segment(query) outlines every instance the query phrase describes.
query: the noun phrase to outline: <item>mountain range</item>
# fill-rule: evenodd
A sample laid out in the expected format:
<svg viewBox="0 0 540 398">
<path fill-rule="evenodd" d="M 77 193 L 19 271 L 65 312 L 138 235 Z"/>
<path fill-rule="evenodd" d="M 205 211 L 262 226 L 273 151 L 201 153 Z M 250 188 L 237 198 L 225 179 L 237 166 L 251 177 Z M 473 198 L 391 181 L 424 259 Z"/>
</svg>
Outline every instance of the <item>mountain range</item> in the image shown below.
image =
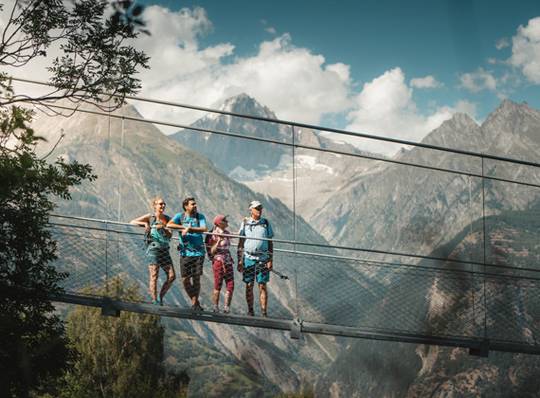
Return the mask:
<svg viewBox="0 0 540 398">
<path fill-rule="evenodd" d="M 495 217 L 501 214 L 537 214 L 530 210 L 539 199 L 538 188 L 476 177 L 480 175 L 539 184 L 540 173 L 533 167 L 441 151 L 414 147 L 403 149 L 393 158 L 400 162 L 446 169 L 451 171 L 435 171 L 420 167 L 389 163 L 352 156 L 339 156 L 298 148 L 296 162 L 296 202 L 292 202 L 293 189 L 291 158 L 288 168 L 281 165 L 257 174 L 257 169 L 247 178 L 231 175 L 259 192 L 270 192 L 302 216 L 331 243 L 344 246 L 425 255 L 450 256 L 454 259 L 512 265 L 523 256 L 530 266 L 534 266 L 539 250 L 531 236 L 539 236 L 537 228 L 527 233 L 525 226 L 514 223 L 511 234 L 502 227 Z M 484 365 L 475 368 L 461 351 L 389 343 L 372 344 L 361 341 L 354 341 L 341 346 L 342 350 L 325 375 L 318 380 L 316 391 L 323 396 L 416 396 L 415 392 L 422 391 L 421 395 L 446 396 L 448 389 L 437 390 L 437 385 L 426 383 L 432 370 L 429 364 L 437 352 L 438 372 L 450 376 L 446 365 L 466 379 L 484 374 Z M 423 143 L 439 146 L 536 162 L 540 153 L 540 112 L 525 105 L 506 100 L 480 124 L 465 114 L 456 114 L 424 138 Z M 437 302 L 445 317 L 457 319 L 453 325 L 458 330 L 468 323 L 458 314 L 452 316 L 454 294 L 436 278 L 415 284 L 399 273 L 390 275 L 385 271 L 369 272 L 370 284 L 385 281 L 387 290 L 377 295 L 386 305 L 377 305 L 365 319 L 369 326 L 381 326 L 377 320 L 400 327 L 412 322 L 415 328 L 432 327 L 430 313 Z M 489 382 L 463 384 L 455 391 L 472 396 L 497 389 L 497 384 L 505 382 L 499 377 L 491 377 Z M 500 373 L 519 363 L 521 356 L 500 361 L 497 353 L 497 359 L 490 367 Z M 416 290 L 415 295 L 426 298 L 416 302 L 410 311 L 411 297 L 406 293 L 388 294 L 401 284 Z M 396 318 L 396 312 L 403 309 L 406 316 L 419 310 L 424 315 L 411 320 L 402 315 Z M 514 380 L 513 390 L 537 391 Z M 538 311 L 538 306 L 532 305 L 525 310 L 529 315 Z M 485 244 L 481 236 L 483 227 L 490 238 Z M 516 250 L 527 234 L 527 247 Z M 381 260 L 388 260 L 391 256 L 374 256 Z M 209 145 L 204 152 L 212 159 Z M 214 128 L 201 122 L 197 127 Z M 237 124 L 236 132 L 247 131 Z M 534 357 L 526 360 L 532 364 L 537 363 Z M 517 334 L 527 332 L 518 326 Z M 511 319 L 515 314 L 510 311 L 506 318 Z M 363 153 L 358 148 L 349 153 Z M 485 226 L 480 222 L 485 214 Z"/>
<path fill-rule="evenodd" d="M 317 148 L 332 148 L 352 156 L 299 148 L 295 153 L 296 189 L 293 196 L 291 148 L 193 131 L 182 131 L 169 138 L 150 124 L 79 114 L 69 118 L 37 117 L 34 127 L 50 141 L 38 150 L 46 154 L 64 131 L 64 135 L 51 157 L 58 155 L 92 164 L 99 180 L 75 189 L 73 202 L 61 202 L 59 212 L 90 217 L 128 220 L 147 211 L 149 198 L 161 192 L 171 209 L 179 209 L 183 196 L 194 195 L 208 218 L 220 211 L 230 215 L 237 228 L 250 200 L 259 199 L 265 203 L 265 214 L 278 225 L 279 238 L 289 239 L 294 236 L 293 221 L 296 216 L 298 240 L 438 256 L 477 261 L 483 260 L 482 213 L 486 214 L 486 260 L 503 264 L 534 261 L 540 248 L 529 243 L 525 258 L 518 242 L 533 242 L 539 231 L 534 225 L 526 230 L 522 223 L 500 219 L 501 214 L 519 221 L 535 216 L 533 209 L 539 198 L 535 188 L 488 180 L 484 181 L 485 202 L 482 206 L 482 179 L 465 175 L 468 171 L 538 183 L 540 175 L 534 168 L 487 161 L 482 165 L 478 158 L 419 148 L 404 149 L 395 156 L 398 161 L 444 168 L 461 172 L 436 171 L 366 159 L 361 149 L 332 139 L 320 131 L 301 129 L 295 131 L 295 142 Z M 341 397 L 366 396 L 472 396 L 496 391 L 499 383 L 512 382 L 508 391 L 533 391 L 530 373 L 538 367 L 534 358 L 526 358 L 530 372 L 521 365 L 522 356 L 498 355 L 489 363 L 468 358 L 464 351 L 391 343 L 381 343 L 307 336 L 300 346 L 280 333 L 189 322 L 181 327 L 169 321 L 176 347 L 180 336 L 189 348 L 177 355 L 196 356 L 201 347 L 220 354 L 213 357 L 218 364 L 234 358 L 239 374 L 250 374 L 250 383 L 237 387 L 235 395 L 296 390 L 306 385 L 315 389 L 317 395 Z M 423 278 L 387 268 L 360 266 L 346 260 L 324 261 L 307 257 L 281 266 L 289 273 L 301 272 L 299 291 L 305 294 L 300 311 L 323 322 L 350 320 L 352 326 L 390 327 L 411 330 L 447 327 L 466 334 L 464 318 L 456 308 L 467 308 L 437 276 Z M 535 161 L 540 149 L 540 113 L 526 105 L 505 101 L 480 125 L 466 115 L 458 114 L 425 137 L 425 143 Z M 277 125 L 223 115 L 200 119 L 193 127 L 249 134 L 291 143 L 291 129 Z M 226 101 L 223 110 L 271 118 L 277 116 L 245 94 Z M 292 286 L 276 283 L 271 284 L 272 301 L 280 314 L 291 314 Z M 191 381 L 202 390 L 214 395 L 201 373 Z M 540 307 L 533 303 L 521 311 L 530 318 Z M 127 105 L 118 113 L 140 117 L 135 108 Z M 176 303 L 186 305 L 181 291 L 174 291 Z M 142 271 L 132 270 L 143 286 L 146 276 Z M 241 290 L 237 291 L 234 304 L 241 306 Z M 220 366 L 216 366 L 213 374 L 224 375 Z M 513 311 L 505 313 L 511 319 L 518 315 Z M 512 333 L 524 333 L 521 326 Z M 450 385 L 449 380 L 464 380 Z"/>
<path fill-rule="evenodd" d="M 297 148 L 294 154 L 290 146 L 266 143 L 187 129 L 175 133 L 171 137 L 183 145 L 208 158 L 214 165 L 232 178 L 257 192 L 279 198 L 290 208 L 293 209 L 293 196 L 297 205 L 295 211 L 304 218 L 308 219 L 319 210 L 313 203 L 313 197 L 318 204 L 328 197 L 357 173 L 370 167 L 371 163 L 364 159 L 348 156 L 346 154 L 358 155 L 369 154 L 346 142 L 330 138 L 327 132 L 306 128 L 293 128 L 292 126 L 228 115 L 212 114 L 202 118 L 194 123 L 192 127 L 235 133 L 254 138 L 271 140 L 290 144 L 295 143 L 304 147 Z M 253 98 L 244 93 L 226 100 L 220 109 L 221 111 L 276 120 L 276 116 L 269 108 L 260 104 Z M 316 149 L 329 149 L 345 153 L 339 154 L 319 151 Z M 293 194 L 293 173 L 296 178 L 297 188 Z M 324 184 L 331 179 L 332 184 Z"/>
</svg>

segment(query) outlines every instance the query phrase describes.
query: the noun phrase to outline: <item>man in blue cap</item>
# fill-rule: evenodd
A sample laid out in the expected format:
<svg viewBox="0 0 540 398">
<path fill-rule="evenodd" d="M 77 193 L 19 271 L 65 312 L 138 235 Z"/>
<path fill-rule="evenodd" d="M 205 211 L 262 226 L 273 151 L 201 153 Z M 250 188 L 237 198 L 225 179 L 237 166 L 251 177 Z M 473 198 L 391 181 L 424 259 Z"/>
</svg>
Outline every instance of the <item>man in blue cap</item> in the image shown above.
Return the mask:
<svg viewBox="0 0 540 398">
<path fill-rule="evenodd" d="M 267 317 L 267 306 L 268 298 L 266 286 L 270 278 L 270 272 L 273 266 L 273 242 L 267 239 L 273 238 L 273 230 L 268 220 L 262 217 L 263 206 L 261 202 L 254 200 L 249 205 L 250 213 L 250 217 L 246 217 L 243 221 L 240 228 L 239 235 L 246 238 L 240 238 L 238 246 L 238 271 L 243 273 L 243 280 L 246 285 L 246 299 L 248 307 L 248 315 L 254 316 L 253 301 L 253 289 L 255 280 L 259 287 L 259 296 L 262 316 Z"/>
</svg>

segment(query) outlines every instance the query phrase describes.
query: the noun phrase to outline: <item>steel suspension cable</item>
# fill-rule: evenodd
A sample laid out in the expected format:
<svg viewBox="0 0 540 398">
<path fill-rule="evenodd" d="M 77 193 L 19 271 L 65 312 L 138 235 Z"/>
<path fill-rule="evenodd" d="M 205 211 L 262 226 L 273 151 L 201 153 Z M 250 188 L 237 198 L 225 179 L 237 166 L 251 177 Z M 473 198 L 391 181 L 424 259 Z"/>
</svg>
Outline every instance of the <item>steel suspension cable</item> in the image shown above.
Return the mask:
<svg viewBox="0 0 540 398">
<path fill-rule="evenodd" d="M 540 184 L 530 183 L 492 176 L 486 176 L 481 174 L 425 165 L 389 158 L 382 157 L 371 155 L 361 154 L 295 143 L 294 147 L 310 150 L 372 160 L 430 170 L 465 176 L 469 176 L 533 187 L 540 188 Z M 247 136 L 243 134 L 220 130 L 203 128 L 175 123 L 129 116 L 123 116 L 111 114 L 110 117 L 146 123 L 171 127 L 175 127 L 189 130 L 226 136 L 237 138 L 286 146 L 293 146 L 293 144 L 276 140 L 259 137 Z M 48 105 L 49 107 L 84 113 L 107 116 L 105 112 L 58 105 Z M 507 161 L 513 163 L 525 164 L 531 166 L 540 167 L 540 164 L 509 159 Z M 482 158 L 494 158 L 487 155 L 477 154 L 470 156 L 478 156 Z M 504 157 L 496 160 L 505 161 Z M 449 150 L 446 152 L 455 152 Z"/>
</svg>

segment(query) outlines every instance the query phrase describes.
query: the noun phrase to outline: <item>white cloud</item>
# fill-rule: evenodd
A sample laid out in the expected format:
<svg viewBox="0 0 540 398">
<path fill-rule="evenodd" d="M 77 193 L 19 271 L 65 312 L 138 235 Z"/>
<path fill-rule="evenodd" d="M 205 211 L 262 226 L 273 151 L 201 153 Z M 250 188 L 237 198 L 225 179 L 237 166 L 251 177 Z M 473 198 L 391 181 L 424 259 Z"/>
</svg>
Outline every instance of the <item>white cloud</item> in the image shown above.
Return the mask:
<svg viewBox="0 0 540 398">
<path fill-rule="evenodd" d="M 436 80 L 432 75 L 429 75 L 424 77 L 418 78 L 413 78 L 410 83 L 412 87 L 423 89 L 421 88 L 437 88 L 442 86 L 442 83 Z"/>
<path fill-rule="evenodd" d="M 536 17 L 528 21 L 528 23 L 525 27 L 520 25 L 515 36 L 512 39 L 512 55 L 508 60 L 510 64 L 520 69 L 527 79 L 531 82 L 536 84 L 540 84 L 540 17 Z"/>
<path fill-rule="evenodd" d="M 268 21 L 262 18 L 261 23 L 264 27 L 264 30 L 268 33 L 273 34 L 271 35 L 275 35 L 277 34 L 277 30 L 272 26 L 270 26 L 268 25 Z"/>
<path fill-rule="evenodd" d="M 508 38 L 505 37 L 498 40 L 497 41 L 495 45 L 496 49 L 499 50 L 506 48 L 510 46 L 510 42 L 509 42 Z"/>
<path fill-rule="evenodd" d="M 152 32 L 151 36 L 137 40 L 136 45 L 151 56 L 151 69 L 143 72 L 140 76 L 143 82 L 143 96 L 203 106 L 218 106 L 228 97 L 244 92 L 252 96 L 275 111 L 278 117 L 317 124 L 325 113 L 341 112 L 349 108 L 351 83 L 348 66 L 340 63 L 327 64 L 323 55 L 314 54 L 308 49 L 294 46 L 289 35 L 285 34 L 270 41 L 261 42 L 257 54 L 245 57 L 234 57 L 234 46 L 228 42 L 200 49 L 199 38 L 212 27 L 203 9 L 197 8 L 193 10 L 185 9 L 175 12 L 159 6 L 151 6 L 146 9 L 145 14 L 148 29 Z M 141 111 L 148 117 L 173 119 L 184 124 L 190 123 L 203 115 L 198 112 L 143 105 Z"/>
<path fill-rule="evenodd" d="M 447 119 L 451 118 L 455 112 L 467 112 L 474 118 L 476 111 L 475 105 L 465 101 L 460 101 L 454 107 L 446 106 L 437 108 L 429 114 L 425 115 L 418 111 L 417 107 L 412 97 L 413 88 L 407 85 L 403 71 L 399 68 L 394 68 L 364 85 L 362 91 L 355 97 L 355 109 L 348 114 L 349 122 L 347 129 L 353 131 L 417 142 Z M 389 144 L 381 141 L 352 139 L 353 143 L 365 150 L 390 154 L 396 152 L 400 146 Z"/>
<path fill-rule="evenodd" d="M 269 42 L 263 42 L 260 46 L 258 54 L 252 57 L 239 59 L 236 63 L 227 66 L 222 77 L 223 84 L 231 87 L 235 87 L 255 97 L 274 110 L 280 118 L 301 120 L 310 123 L 318 123 L 323 114 L 345 111 L 351 104 L 349 97 L 351 83 L 349 70 L 349 66 L 339 63 L 327 65 L 323 56 L 314 54 L 309 49 L 293 47 L 290 36 L 284 35 Z"/>
<path fill-rule="evenodd" d="M 205 47 L 201 46 L 201 37 L 211 31 L 212 25 L 203 8 L 185 9 L 174 12 L 159 6 L 146 7 L 144 16 L 152 36 L 143 36 L 133 44 L 151 57 L 151 69 L 142 71 L 139 76 L 143 83 L 142 96 L 206 107 L 217 107 L 231 96 L 246 92 L 277 113 L 278 118 L 318 124 L 323 116 L 348 113 L 348 130 L 418 141 L 457 111 L 466 110 L 474 117 L 475 107 L 464 101 L 453 106 L 439 107 L 425 114 L 418 110 L 412 96 L 414 88 L 436 87 L 441 84 L 432 76 L 412 79 L 408 86 L 401 68 L 391 69 L 362 87 L 360 92 L 355 92 L 348 65 L 341 63 L 327 64 L 323 55 L 313 53 L 309 49 L 295 46 L 288 33 L 261 43 L 255 53 L 244 57 L 236 57 L 234 44 L 224 42 Z M 200 112 L 167 106 L 136 102 L 135 104 L 147 118 L 188 125 L 204 115 Z M 369 150 L 391 153 L 396 150 L 383 143 L 364 140 L 359 147 Z M 26 72 L 39 76 L 34 69 L 25 68 Z"/>
<path fill-rule="evenodd" d="M 496 79 L 490 72 L 483 69 L 484 68 L 480 68 L 476 71 L 471 73 L 465 73 L 460 76 L 460 86 L 474 93 L 484 90 L 496 91 L 497 87 L 497 83 Z"/>
</svg>

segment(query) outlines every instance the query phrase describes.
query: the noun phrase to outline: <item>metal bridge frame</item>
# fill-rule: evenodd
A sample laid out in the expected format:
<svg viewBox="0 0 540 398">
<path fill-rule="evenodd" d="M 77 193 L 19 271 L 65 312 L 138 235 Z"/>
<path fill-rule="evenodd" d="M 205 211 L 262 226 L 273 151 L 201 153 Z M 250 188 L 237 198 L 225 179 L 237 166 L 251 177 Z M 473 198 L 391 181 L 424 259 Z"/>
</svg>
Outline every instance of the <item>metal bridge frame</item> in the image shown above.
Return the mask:
<svg viewBox="0 0 540 398">
<path fill-rule="evenodd" d="M 293 151 L 293 174 L 295 165 L 294 160 L 294 149 L 300 148 L 380 161 L 482 179 L 482 209 L 484 245 L 483 262 L 471 262 L 457 261 L 461 263 L 484 266 L 484 272 L 473 272 L 486 275 L 486 267 L 493 267 L 536 272 L 540 270 L 532 268 L 519 268 L 486 263 L 485 251 L 486 239 L 485 214 L 485 179 L 539 188 L 540 184 L 485 175 L 485 159 L 539 168 L 539 163 L 469 151 L 445 148 L 439 146 L 342 130 L 295 122 L 241 114 L 203 107 L 140 97 L 126 96 L 127 99 L 195 110 L 210 113 L 226 115 L 271 123 L 291 126 L 292 142 L 287 142 L 248 136 L 233 132 L 199 128 L 163 121 L 140 118 L 72 107 L 50 104 L 40 104 L 46 107 L 99 115 L 107 117 L 179 128 L 292 147 Z M 350 327 L 307 322 L 297 319 L 287 320 L 217 314 L 205 312 L 197 313 L 187 309 L 180 309 L 176 307 L 164 307 L 158 308 L 153 305 L 112 300 L 111 298 L 83 296 L 66 293 L 51 297 L 56 301 L 102 308 L 102 314 L 117 316 L 122 311 L 142 312 L 163 316 L 289 331 L 292 338 L 300 338 L 302 333 L 307 333 L 413 343 L 468 348 L 471 355 L 487 356 L 490 350 L 540 355 L 540 346 L 505 341 L 449 336 L 437 337 L 420 334 L 391 331 L 382 329 Z M 479 172 L 469 172 L 425 165 L 363 153 L 352 153 L 300 144 L 295 141 L 295 128 L 304 128 L 360 138 L 368 139 L 473 157 L 480 160 Z M 404 253 L 336 246 L 328 246 L 336 249 L 355 250 L 371 253 L 396 255 L 412 258 L 456 262 L 451 259 Z M 49 83 L 26 79 L 12 78 L 16 81 L 27 83 L 52 86 Z M 296 244 L 320 246 L 316 244 L 296 242 L 296 230 L 294 241 L 281 241 L 293 244 L 296 252 Z M 518 279 L 539 280 L 535 277 L 518 277 Z"/>
<path fill-rule="evenodd" d="M 105 297 L 87 296 L 76 294 L 63 293 L 51 296 L 51 301 L 101 308 L 102 315 L 118 317 L 121 311 L 140 313 L 183 319 L 278 330 L 290 332 L 290 337 L 294 339 L 300 339 L 303 333 L 356 338 L 373 340 L 410 343 L 464 348 L 469 350 L 469 354 L 474 356 L 487 357 L 490 351 L 496 351 L 540 355 L 540 347 L 517 343 L 475 338 L 467 338 L 451 336 L 437 337 L 421 334 L 391 331 L 383 329 L 340 326 L 304 321 L 297 319 L 288 320 L 236 315 L 227 315 L 205 311 L 198 312 L 173 306 L 164 306 L 160 307 L 150 304 L 121 301 Z"/>
<path fill-rule="evenodd" d="M 500 340 L 491 340 L 487 338 L 444 335 L 438 336 L 391 329 L 337 325 L 305 321 L 300 318 L 284 319 L 215 313 L 207 311 L 197 312 L 190 309 L 176 306 L 159 306 L 137 302 L 130 302 L 102 296 L 66 292 L 51 296 L 52 301 L 100 308 L 104 316 L 119 316 L 121 311 L 143 313 L 174 318 L 287 331 L 292 339 L 300 339 L 304 333 L 375 340 L 465 348 L 469 350 L 470 355 L 487 357 L 490 351 L 496 351 L 540 355 L 540 346 Z M 374 265 L 412 268 L 426 271 L 445 272 L 453 274 L 470 274 L 480 276 L 498 277 L 507 280 L 524 280 L 539 281 L 540 277 L 531 277 L 494 274 L 478 271 L 444 269 L 437 267 L 420 267 L 415 265 L 395 263 L 357 258 L 275 248 L 277 252 L 304 254 L 312 256 L 334 258 L 370 263 Z M 128 223 L 83 217 L 56 215 L 52 217 L 97 222 L 126 227 L 136 227 Z M 344 248 L 339 246 L 323 245 L 277 239 L 255 238 L 261 240 L 271 240 L 281 243 L 333 248 Z M 109 232 L 121 232 L 113 229 L 83 226 L 76 226 L 77 228 Z M 51 226 L 68 227 L 75 226 L 63 223 L 48 222 Z M 130 235 L 143 235 L 139 231 L 121 231 Z M 462 264 L 480 264 L 457 260 L 451 262 Z M 363 249 L 347 247 L 350 251 L 363 252 Z M 383 252 L 387 254 L 402 255 L 406 257 L 409 255 L 390 252 Z M 503 266 L 518 271 L 522 268 Z M 227 234 L 233 238 L 239 238 L 239 235 Z M 441 258 L 429 258 L 439 260 L 448 260 Z"/>
</svg>

